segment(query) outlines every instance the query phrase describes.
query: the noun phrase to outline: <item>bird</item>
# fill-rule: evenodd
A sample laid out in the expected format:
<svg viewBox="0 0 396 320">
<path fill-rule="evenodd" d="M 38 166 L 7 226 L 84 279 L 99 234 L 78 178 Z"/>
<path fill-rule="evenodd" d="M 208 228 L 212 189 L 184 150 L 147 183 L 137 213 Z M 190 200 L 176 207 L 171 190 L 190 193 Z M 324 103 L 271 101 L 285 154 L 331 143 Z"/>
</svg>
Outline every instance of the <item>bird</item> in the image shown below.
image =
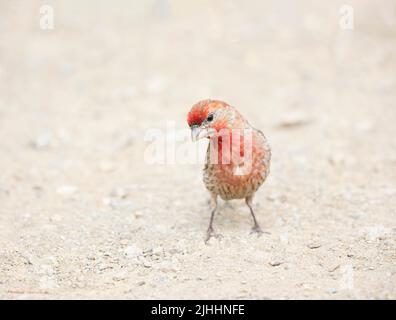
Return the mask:
<svg viewBox="0 0 396 320">
<path fill-rule="evenodd" d="M 224 200 L 244 199 L 250 211 L 253 221 L 253 226 L 251 232 L 260 235 L 264 233 L 258 222 L 253 209 L 253 201 L 254 195 L 267 178 L 270 171 L 271 149 L 264 134 L 260 130 L 253 128 L 237 109 L 226 102 L 218 100 L 207 99 L 199 101 L 192 106 L 187 116 L 187 122 L 191 130 L 191 139 L 195 141 L 205 138 L 209 139 L 203 172 L 203 181 L 211 197 L 211 212 L 205 242 L 214 237 L 219 238 L 223 236 L 214 232 L 213 223 L 214 217 L 218 207 L 218 196 Z"/>
</svg>

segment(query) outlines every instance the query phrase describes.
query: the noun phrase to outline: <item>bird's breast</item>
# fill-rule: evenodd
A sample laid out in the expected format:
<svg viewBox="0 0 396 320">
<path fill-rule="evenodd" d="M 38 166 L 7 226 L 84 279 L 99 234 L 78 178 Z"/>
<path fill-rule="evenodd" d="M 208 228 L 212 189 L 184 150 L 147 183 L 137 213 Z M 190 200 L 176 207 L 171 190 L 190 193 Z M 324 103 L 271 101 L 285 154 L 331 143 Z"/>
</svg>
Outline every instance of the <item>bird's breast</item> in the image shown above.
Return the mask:
<svg viewBox="0 0 396 320">
<path fill-rule="evenodd" d="M 238 157 L 231 157 L 228 159 L 224 159 L 224 152 L 222 157 L 219 156 L 218 162 L 211 160 L 211 152 L 213 153 L 209 146 L 207 153 L 206 162 L 204 170 L 204 181 L 206 186 L 209 191 L 218 195 L 225 200 L 245 198 L 255 193 L 264 181 L 268 174 L 269 170 L 269 157 L 270 153 L 269 148 L 263 148 L 254 144 L 251 155 L 240 152 Z M 223 152 L 221 149 L 217 152 Z"/>
</svg>

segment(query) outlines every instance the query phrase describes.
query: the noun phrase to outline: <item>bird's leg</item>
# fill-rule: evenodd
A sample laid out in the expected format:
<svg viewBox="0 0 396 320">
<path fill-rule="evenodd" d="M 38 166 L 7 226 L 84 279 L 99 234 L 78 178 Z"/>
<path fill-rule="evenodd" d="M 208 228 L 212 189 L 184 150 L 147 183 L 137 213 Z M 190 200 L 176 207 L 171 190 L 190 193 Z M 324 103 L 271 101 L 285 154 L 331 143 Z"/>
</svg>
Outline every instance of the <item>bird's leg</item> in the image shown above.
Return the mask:
<svg viewBox="0 0 396 320">
<path fill-rule="evenodd" d="M 256 218 L 252 207 L 252 202 L 253 198 L 252 196 L 245 198 L 246 202 L 246 203 L 250 210 L 254 223 L 254 225 L 251 231 L 251 233 L 255 233 L 259 235 L 263 234 L 264 232 L 259 225 Z M 265 232 L 265 233 L 269 233 L 267 232 Z"/>
<path fill-rule="evenodd" d="M 214 237 L 218 238 L 223 237 L 219 234 L 216 234 L 214 231 L 213 226 L 213 222 L 214 216 L 217 210 L 217 195 L 213 194 L 212 193 L 211 202 L 211 215 L 209 225 L 207 232 L 207 237 L 206 235 L 205 243 L 206 243 L 211 239 L 209 238 Z"/>
</svg>

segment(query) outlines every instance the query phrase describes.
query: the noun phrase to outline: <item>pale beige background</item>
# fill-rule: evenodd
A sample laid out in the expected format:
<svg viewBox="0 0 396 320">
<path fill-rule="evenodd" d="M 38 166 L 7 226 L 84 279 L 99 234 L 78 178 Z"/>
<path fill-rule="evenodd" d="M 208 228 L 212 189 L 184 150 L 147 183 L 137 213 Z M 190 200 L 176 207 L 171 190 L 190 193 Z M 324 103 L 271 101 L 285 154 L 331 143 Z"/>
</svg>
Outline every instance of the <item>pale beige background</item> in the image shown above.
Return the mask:
<svg viewBox="0 0 396 320">
<path fill-rule="evenodd" d="M 198 1 L 76 1 L 0 0 L 0 298 L 7 298 L 318 298 L 396 298 L 396 1 L 347 1 L 355 9 L 355 30 L 342 30 L 339 26 L 339 8 L 345 1 Z M 214 225 L 225 239 L 205 245 L 203 241 L 209 217 L 208 196 L 201 181 L 201 165 L 147 165 L 142 157 L 147 144 L 143 139 L 147 128 L 165 128 L 166 120 L 175 121 L 178 128 L 186 128 L 186 112 L 195 101 L 208 97 L 222 99 L 238 107 L 251 123 L 265 132 L 273 149 L 272 171 L 269 179 L 257 195 L 256 209 L 260 222 L 271 234 L 258 238 L 249 236 L 251 217 L 242 202 L 232 202 L 230 207 L 222 206 Z M 52 4 L 55 11 L 55 28 L 51 31 L 40 30 L 39 9 L 42 4 Z"/>
</svg>

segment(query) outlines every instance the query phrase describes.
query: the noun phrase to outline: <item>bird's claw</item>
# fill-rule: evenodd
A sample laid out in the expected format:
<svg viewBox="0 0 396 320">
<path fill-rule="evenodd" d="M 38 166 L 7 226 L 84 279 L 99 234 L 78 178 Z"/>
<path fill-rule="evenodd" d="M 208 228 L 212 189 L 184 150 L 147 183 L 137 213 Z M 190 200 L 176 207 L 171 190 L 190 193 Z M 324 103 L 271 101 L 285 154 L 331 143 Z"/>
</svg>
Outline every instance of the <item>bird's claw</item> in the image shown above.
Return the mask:
<svg viewBox="0 0 396 320">
<path fill-rule="evenodd" d="M 271 233 L 267 231 L 263 231 L 259 225 L 255 225 L 257 226 L 254 226 L 251 230 L 250 234 L 257 234 L 255 235 L 260 236 L 264 234 L 269 234 Z"/>
<path fill-rule="evenodd" d="M 211 238 L 221 239 L 224 237 L 220 234 L 215 233 L 213 229 L 208 229 L 207 234 L 205 241 L 206 245 Z"/>
</svg>

